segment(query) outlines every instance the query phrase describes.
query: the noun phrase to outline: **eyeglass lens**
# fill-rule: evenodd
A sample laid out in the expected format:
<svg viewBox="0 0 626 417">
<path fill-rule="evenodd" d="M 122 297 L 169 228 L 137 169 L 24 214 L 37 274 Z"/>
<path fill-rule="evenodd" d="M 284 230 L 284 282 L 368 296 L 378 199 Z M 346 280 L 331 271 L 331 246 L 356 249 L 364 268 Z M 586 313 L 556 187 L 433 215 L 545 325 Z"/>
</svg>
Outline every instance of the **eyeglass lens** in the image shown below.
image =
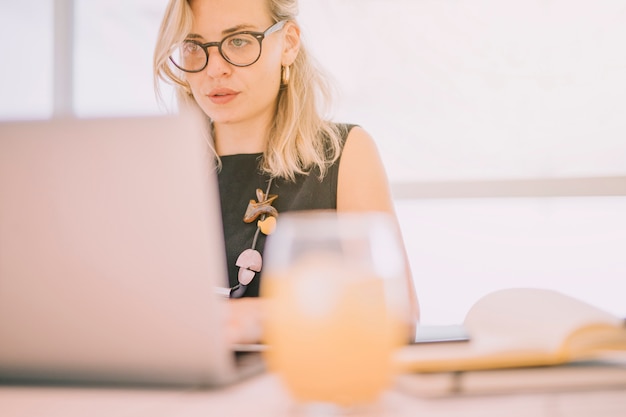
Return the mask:
<svg viewBox="0 0 626 417">
<path fill-rule="evenodd" d="M 243 66 L 249 65 L 255 62 L 258 58 L 261 52 L 261 44 L 257 38 L 252 34 L 234 34 L 223 39 L 218 48 L 223 58 L 234 65 Z M 201 43 L 191 40 L 187 40 L 182 43 L 172 55 L 172 59 L 177 66 L 182 69 L 188 71 L 198 71 L 203 69 L 207 63 L 208 57 L 207 48 L 203 47 Z"/>
<path fill-rule="evenodd" d="M 259 58 L 261 54 L 261 44 L 264 37 L 282 29 L 287 21 L 279 21 L 268 28 L 265 32 L 259 33 L 254 32 L 250 33 L 235 33 L 226 37 L 220 42 L 203 43 L 193 40 L 186 40 L 177 46 L 170 57 L 170 59 L 176 66 L 184 71 L 191 72 L 197 72 L 203 70 L 206 66 L 208 62 L 208 48 L 214 46 L 218 48 L 219 52 L 224 59 L 235 66 L 248 66 L 254 64 Z"/>
</svg>

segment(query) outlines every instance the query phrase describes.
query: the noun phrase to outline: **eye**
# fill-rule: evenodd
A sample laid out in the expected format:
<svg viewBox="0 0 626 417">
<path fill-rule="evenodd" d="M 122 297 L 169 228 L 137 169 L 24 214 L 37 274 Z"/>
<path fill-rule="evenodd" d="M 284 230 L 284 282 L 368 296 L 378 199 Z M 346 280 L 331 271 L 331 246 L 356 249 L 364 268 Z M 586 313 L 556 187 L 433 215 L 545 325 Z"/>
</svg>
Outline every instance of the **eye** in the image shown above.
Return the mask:
<svg viewBox="0 0 626 417">
<path fill-rule="evenodd" d="M 249 37 L 247 36 L 236 36 L 229 38 L 227 43 L 227 47 L 233 49 L 239 49 L 244 48 L 249 45 L 250 45 L 251 41 Z"/>
<path fill-rule="evenodd" d="M 182 46 L 182 50 L 183 54 L 188 55 L 192 55 L 197 54 L 202 52 L 202 48 L 196 43 L 191 41 L 185 41 Z"/>
</svg>

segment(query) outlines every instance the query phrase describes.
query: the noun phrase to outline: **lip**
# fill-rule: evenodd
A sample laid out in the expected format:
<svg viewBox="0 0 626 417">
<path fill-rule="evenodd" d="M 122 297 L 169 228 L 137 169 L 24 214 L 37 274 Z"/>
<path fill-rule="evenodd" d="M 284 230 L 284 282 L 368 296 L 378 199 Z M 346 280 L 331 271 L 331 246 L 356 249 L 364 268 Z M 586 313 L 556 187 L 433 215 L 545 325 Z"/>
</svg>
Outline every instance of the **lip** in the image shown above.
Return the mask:
<svg viewBox="0 0 626 417">
<path fill-rule="evenodd" d="M 213 103 L 218 104 L 224 104 L 228 103 L 236 98 L 239 93 L 236 91 L 226 88 L 217 88 L 210 91 L 207 96 Z"/>
</svg>

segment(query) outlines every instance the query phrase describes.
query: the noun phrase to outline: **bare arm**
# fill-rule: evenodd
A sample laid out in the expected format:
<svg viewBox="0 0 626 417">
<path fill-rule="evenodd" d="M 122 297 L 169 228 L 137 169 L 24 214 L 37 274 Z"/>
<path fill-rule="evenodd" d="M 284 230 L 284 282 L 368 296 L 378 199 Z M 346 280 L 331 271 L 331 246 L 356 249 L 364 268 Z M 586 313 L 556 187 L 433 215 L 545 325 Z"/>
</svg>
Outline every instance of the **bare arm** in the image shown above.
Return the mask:
<svg viewBox="0 0 626 417">
<path fill-rule="evenodd" d="M 337 210 L 346 212 L 355 211 L 379 211 L 391 214 L 400 235 L 399 225 L 397 220 L 386 173 L 374 141 L 366 131 L 359 127 L 355 127 L 351 131 L 345 143 L 339 168 L 337 199 Z M 408 295 L 411 305 L 411 316 L 413 324 L 419 322 L 419 306 L 405 249 L 403 248 L 403 255 L 405 260 L 407 274 L 406 278 Z"/>
<path fill-rule="evenodd" d="M 227 314 L 226 319 L 227 339 L 230 344 L 241 344 L 258 343 L 262 338 L 262 326 L 264 310 L 263 305 L 264 299 L 256 297 L 243 297 L 245 298 L 227 300 Z"/>
</svg>

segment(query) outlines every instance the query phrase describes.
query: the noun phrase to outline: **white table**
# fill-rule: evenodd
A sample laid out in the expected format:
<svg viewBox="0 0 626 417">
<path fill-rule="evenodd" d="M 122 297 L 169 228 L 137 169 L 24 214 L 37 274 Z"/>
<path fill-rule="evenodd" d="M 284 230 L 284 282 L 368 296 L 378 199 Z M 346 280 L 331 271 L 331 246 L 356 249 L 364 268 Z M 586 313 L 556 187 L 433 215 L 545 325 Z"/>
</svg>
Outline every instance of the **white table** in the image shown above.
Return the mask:
<svg viewBox="0 0 626 417">
<path fill-rule="evenodd" d="M 292 410 L 292 402 L 276 377 L 270 374 L 264 374 L 222 389 L 197 391 L 64 387 L 0 386 L 0 417 L 72 417 L 76 416 L 103 417 L 147 417 L 276 416 L 289 416 Z M 488 396 L 454 397 L 427 399 L 413 397 L 391 389 L 382 396 L 377 416 L 427 416 L 431 417 L 442 416 L 513 417 L 517 416 L 566 417 L 626 417 L 626 389 L 620 390 L 608 390 Z"/>
</svg>

